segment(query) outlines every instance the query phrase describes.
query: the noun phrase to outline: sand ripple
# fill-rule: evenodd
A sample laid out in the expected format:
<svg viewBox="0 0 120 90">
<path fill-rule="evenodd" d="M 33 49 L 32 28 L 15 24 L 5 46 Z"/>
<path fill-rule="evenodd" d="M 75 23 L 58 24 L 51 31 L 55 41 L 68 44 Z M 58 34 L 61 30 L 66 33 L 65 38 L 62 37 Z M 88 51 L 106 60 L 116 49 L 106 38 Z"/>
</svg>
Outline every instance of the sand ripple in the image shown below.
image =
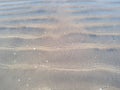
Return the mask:
<svg viewBox="0 0 120 90">
<path fill-rule="evenodd" d="M 119 90 L 120 88 L 120 54 L 120 1 L 118 0 L 19 0 L 0 0 L 0 90 Z"/>
</svg>

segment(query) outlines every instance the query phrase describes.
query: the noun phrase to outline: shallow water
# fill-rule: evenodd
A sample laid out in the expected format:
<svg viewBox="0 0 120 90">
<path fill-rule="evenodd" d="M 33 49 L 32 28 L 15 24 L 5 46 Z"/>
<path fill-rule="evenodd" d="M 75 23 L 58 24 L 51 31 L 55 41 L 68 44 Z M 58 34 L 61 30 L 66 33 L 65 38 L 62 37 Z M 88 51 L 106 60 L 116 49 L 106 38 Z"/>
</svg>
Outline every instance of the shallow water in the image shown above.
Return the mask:
<svg viewBox="0 0 120 90">
<path fill-rule="evenodd" d="M 120 29 L 120 0 L 19 0 L 0 0 L 0 90 L 120 90 Z"/>
</svg>

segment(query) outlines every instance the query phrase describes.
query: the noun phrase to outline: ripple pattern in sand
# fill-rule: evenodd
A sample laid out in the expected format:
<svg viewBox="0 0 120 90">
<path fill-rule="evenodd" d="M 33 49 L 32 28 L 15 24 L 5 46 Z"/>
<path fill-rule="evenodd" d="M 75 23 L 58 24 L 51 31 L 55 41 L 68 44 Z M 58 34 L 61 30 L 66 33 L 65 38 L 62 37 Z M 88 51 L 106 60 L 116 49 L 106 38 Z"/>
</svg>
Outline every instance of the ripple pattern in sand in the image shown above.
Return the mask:
<svg viewBox="0 0 120 90">
<path fill-rule="evenodd" d="M 0 90 L 119 90 L 120 88 L 119 83 L 120 85 L 120 29 L 120 0 L 19 0 L 0 0 Z"/>
</svg>

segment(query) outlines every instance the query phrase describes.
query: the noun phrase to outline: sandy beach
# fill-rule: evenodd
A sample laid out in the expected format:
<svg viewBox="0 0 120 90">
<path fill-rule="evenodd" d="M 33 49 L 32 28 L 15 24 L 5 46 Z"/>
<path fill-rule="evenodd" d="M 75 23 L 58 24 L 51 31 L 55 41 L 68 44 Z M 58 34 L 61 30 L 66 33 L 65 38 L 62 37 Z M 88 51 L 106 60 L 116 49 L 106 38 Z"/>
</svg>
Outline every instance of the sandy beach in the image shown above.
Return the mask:
<svg viewBox="0 0 120 90">
<path fill-rule="evenodd" d="M 120 0 L 0 0 L 0 90 L 120 90 Z"/>
</svg>

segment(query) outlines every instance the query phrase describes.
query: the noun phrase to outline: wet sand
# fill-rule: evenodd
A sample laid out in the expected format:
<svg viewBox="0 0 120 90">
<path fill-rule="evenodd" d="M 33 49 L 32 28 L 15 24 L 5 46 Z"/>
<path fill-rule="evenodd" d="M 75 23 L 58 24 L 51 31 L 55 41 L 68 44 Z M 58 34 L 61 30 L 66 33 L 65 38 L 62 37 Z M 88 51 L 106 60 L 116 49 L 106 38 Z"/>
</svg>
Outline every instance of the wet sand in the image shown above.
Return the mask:
<svg viewBox="0 0 120 90">
<path fill-rule="evenodd" d="M 19 0 L 0 0 L 0 90 L 120 90 L 120 29 L 120 0 Z"/>
</svg>

